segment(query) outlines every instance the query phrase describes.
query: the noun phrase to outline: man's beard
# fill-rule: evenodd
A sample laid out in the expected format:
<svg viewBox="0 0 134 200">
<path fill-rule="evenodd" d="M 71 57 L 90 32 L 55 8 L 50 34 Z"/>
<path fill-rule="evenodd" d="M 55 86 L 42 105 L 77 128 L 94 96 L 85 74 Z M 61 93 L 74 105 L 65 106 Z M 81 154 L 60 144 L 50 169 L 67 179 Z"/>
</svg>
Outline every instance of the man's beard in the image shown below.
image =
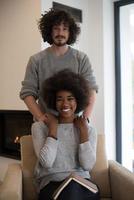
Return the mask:
<svg viewBox="0 0 134 200">
<path fill-rule="evenodd" d="M 60 41 L 59 42 L 53 41 L 53 45 L 54 43 L 55 45 L 61 47 L 59 46 L 63 46 L 67 44 L 67 42 L 64 42 L 64 43 Z"/>
<path fill-rule="evenodd" d="M 61 40 L 55 40 L 58 39 L 62 38 L 61 39 L 63 38 L 64 39 L 66 38 L 63 36 L 56 36 L 54 40 L 53 41 L 53 42 L 55 45 L 61 47 L 59 46 L 63 46 L 67 44 L 67 40 L 64 40 L 64 42 Z"/>
</svg>

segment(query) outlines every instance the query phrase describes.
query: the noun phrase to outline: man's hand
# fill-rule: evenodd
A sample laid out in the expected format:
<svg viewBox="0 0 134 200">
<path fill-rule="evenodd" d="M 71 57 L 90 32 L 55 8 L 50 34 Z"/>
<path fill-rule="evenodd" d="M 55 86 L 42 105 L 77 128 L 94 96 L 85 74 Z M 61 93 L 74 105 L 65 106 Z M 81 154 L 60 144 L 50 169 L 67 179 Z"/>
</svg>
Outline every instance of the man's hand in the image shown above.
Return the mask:
<svg viewBox="0 0 134 200">
<path fill-rule="evenodd" d="M 90 118 L 92 113 L 93 108 L 95 103 L 96 97 L 96 92 L 97 91 L 93 90 L 91 91 L 91 95 L 89 99 L 89 103 L 85 110 L 84 110 L 83 114 L 86 118 Z"/>
<path fill-rule="evenodd" d="M 46 114 L 42 114 L 38 119 L 38 121 L 43 121 L 45 124 L 47 122 L 47 118 Z"/>
<path fill-rule="evenodd" d="M 56 139 L 57 137 L 57 131 L 58 123 L 58 119 L 55 115 L 48 113 L 46 113 L 45 116 L 46 120 L 45 118 L 45 122 L 49 129 L 49 137 L 52 137 Z"/>
<path fill-rule="evenodd" d="M 87 141 L 88 141 L 88 124 L 87 119 L 83 116 L 79 116 L 81 117 L 78 117 L 74 119 L 74 123 L 77 128 L 79 128 L 80 132 L 80 142 L 83 143 Z"/>
</svg>

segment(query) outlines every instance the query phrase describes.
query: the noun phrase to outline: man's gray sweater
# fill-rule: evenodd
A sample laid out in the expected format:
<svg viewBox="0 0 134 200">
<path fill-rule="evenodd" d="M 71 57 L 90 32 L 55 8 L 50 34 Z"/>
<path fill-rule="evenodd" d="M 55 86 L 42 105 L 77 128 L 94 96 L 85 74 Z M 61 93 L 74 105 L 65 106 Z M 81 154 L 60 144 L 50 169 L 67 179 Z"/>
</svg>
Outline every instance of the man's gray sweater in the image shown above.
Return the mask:
<svg viewBox="0 0 134 200">
<path fill-rule="evenodd" d="M 51 77 L 54 73 L 67 68 L 71 70 L 76 73 L 83 75 L 83 77 L 89 81 L 90 88 L 94 89 L 97 91 L 98 89 L 98 85 L 97 87 L 96 82 L 91 65 L 88 58 L 86 54 L 77 50 L 73 48 L 69 47 L 68 51 L 63 55 L 61 56 L 57 56 L 51 52 L 50 48 L 48 48 L 30 57 L 27 67 L 25 75 L 24 81 L 22 81 L 22 88 L 20 94 L 20 98 L 23 99 L 27 96 L 34 96 L 36 100 L 37 99 L 39 100 L 39 104 L 41 108 L 42 111 L 47 112 L 47 108 L 44 101 L 43 102 L 42 94 L 42 90 L 41 92 L 43 82 L 48 78 Z"/>
</svg>

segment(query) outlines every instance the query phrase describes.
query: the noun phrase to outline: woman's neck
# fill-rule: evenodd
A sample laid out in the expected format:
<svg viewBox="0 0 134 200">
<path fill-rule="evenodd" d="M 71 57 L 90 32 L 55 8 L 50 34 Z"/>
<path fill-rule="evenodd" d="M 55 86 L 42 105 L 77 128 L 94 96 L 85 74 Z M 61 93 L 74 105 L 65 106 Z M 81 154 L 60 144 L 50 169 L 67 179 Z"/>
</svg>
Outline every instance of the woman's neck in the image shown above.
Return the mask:
<svg viewBox="0 0 134 200">
<path fill-rule="evenodd" d="M 59 117 L 58 120 L 59 118 L 59 123 L 73 123 L 75 116 L 75 115 L 69 118 L 64 118 L 59 116 Z"/>
</svg>

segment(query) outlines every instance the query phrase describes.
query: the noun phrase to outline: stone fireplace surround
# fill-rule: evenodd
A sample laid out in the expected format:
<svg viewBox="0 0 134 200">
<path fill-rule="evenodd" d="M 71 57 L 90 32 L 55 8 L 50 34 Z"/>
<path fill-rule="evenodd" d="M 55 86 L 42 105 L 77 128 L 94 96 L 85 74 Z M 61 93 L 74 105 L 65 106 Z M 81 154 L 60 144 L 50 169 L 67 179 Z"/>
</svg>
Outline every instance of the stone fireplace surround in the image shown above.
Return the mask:
<svg viewBox="0 0 134 200">
<path fill-rule="evenodd" d="M 31 125 L 33 121 L 33 118 L 29 111 L 19 110 L 0 110 L 0 156 L 3 156 L 11 158 L 20 159 L 20 147 L 19 140 L 21 136 L 31 134 Z"/>
</svg>

